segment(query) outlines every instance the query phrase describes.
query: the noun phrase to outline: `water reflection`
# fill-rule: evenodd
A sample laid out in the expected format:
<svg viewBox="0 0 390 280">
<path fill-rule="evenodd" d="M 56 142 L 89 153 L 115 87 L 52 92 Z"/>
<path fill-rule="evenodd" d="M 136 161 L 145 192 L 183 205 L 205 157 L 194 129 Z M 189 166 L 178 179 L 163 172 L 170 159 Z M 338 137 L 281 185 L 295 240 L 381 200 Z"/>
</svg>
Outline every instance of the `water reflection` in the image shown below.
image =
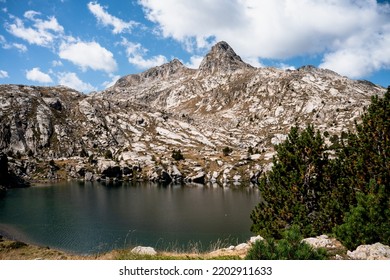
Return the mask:
<svg viewBox="0 0 390 280">
<path fill-rule="evenodd" d="M 90 254 L 133 245 L 153 246 L 163 250 L 171 247 L 184 248 L 193 244 L 201 244 L 201 249 L 207 250 L 209 245 L 220 240 L 231 239 L 233 243 L 245 241 L 250 235 L 250 212 L 260 199 L 256 188 L 231 187 L 227 188 L 197 185 L 170 185 L 166 186 L 147 183 L 88 183 L 68 182 L 52 186 L 36 187 L 9 191 L 6 198 L 0 201 L 0 224 L 6 224 L 25 236 L 32 242 L 73 252 Z"/>
</svg>

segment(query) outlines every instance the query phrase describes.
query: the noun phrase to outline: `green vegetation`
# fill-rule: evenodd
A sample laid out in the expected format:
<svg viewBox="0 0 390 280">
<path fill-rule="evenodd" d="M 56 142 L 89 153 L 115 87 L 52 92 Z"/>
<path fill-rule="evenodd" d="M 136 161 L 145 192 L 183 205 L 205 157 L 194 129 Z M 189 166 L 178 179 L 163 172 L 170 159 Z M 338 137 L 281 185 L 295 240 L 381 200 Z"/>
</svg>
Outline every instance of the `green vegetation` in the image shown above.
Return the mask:
<svg viewBox="0 0 390 280">
<path fill-rule="evenodd" d="M 173 150 L 172 153 L 172 158 L 177 161 L 184 160 L 184 156 L 182 154 L 180 149 L 178 150 Z"/>
<path fill-rule="evenodd" d="M 104 154 L 105 159 L 112 159 L 113 158 L 113 154 L 112 154 L 111 150 L 106 150 Z"/>
<path fill-rule="evenodd" d="M 226 146 L 227 147 L 224 147 L 222 151 L 224 156 L 229 156 L 233 151 L 231 148 Z"/>
<path fill-rule="evenodd" d="M 226 256 L 222 256 L 210 257 L 206 255 L 196 254 L 197 255 L 189 254 L 176 254 L 162 253 L 155 255 L 144 255 L 132 253 L 127 250 L 123 250 L 116 253 L 118 254 L 115 256 L 115 260 L 238 260 L 242 259 L 238 256 L 232 255 Z"/>
<path fill-rule="evenodd" d="M 272 237 L 265 240 L 257 241 L 248 252 L 245 258 L 248 260 L 322 260 L 327 258 L 327 254 L 325 249 L 320 249 L 318 250 L 313 248 L 308 244 L 302 241 L 302 236 L 300 233 L 299 227 L 294 225 L 290 230 L 286 230 L 283 234 L 284 238 L 280 240 L 276 241 Z"/>
<path fill-rule="evenodd" d="M 377 242 L 381 242 L 386 244 L 390 244 L 390 231 L 389 227 L 390 215 L 390 201 L 389 197 L 386 193 L 384 186 L 378 186 L 374 179 L 372 180 L 370 186 L 370 194 L 364 194 L 360 192 L 356 193 L 357 199 L 357 205 L 351 208 L 351 210 L 347 213 L 343 224 L 335 227 L 334 231 L 339 240 L 341 240 L 348 249 L 353 249 L 362 244 L 372 244 Z"/>
<path fill-rule="evenodd" d="M 272 170 L 260 178 L 258 185 L 265 201 L 256 206 L 251 215 L 253 223 L 252 231 L 265 237 L 282 238 L 284 230 L 298 224 L 304 237 L 333 232 L 350 250 L 361 244 L 380 242 L 386 244 L 390 244 L 390 229 L 389 224 L 390 210 L 390 87 L 383 98 L 373 97 L 370 106 L 362 117 L 362 124 L 355 124 L 356 132 L 344 132 L 340 138 L 333 136 L 329 138 L 332 144 L 329 148 L 320 133 L 310 126 L 301 132 L 296 126 L 292 128 L 285 142 L 275 147 L 276 154 L 273 160 Z M 333 159 L 329 158 L 330 153 L 334 153 Z"/>
</svg>

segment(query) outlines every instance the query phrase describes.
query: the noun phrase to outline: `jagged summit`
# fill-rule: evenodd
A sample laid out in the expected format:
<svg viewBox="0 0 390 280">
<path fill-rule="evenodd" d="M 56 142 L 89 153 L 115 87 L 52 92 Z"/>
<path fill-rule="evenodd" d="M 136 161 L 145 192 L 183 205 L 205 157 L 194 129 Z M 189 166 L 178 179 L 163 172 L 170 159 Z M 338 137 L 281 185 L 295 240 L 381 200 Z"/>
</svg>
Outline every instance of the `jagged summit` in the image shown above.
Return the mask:
<svg viewBox="0 0 390 280">
<path fill-rule="evenodd" d="M 172 75 L 176 74 L 187 69 L 177 58 L 174 59 L 168 63 L 164 64 L 160 66 L 154 67 L 146 71 L 141 74 L 144 78 L 153 78 L 151 79 L 158 78 L 165 78 Z"/>
<path fill-rule="evenodd" d="M 238 69 L 247 68 L 253 68 L 252 66 L 242 61 L 241 57 L 236 54 L 229 44 L 224 41 L 221 41 L 214 45 L 209 53 L 205 57 L 201 63 L 199 69 L 200 72 L 204 74 L 211 74 L 217 71 L 223 71 L 221 72 L 230 71 L 234 71 Z"/>
<path fill-rule="evenodd" d="M 126 87 L 136 85 L 143 82 L 169 78 L 170 77 L 176 75 L 181 75 L 187 72 L 192 71 L 181 63 L 182 62 L 175 58 L 171 61 L 162 65 L 151 68 L 139 74 L 134 74 L 125 76 L 119 79 L 115 85 L 115 86 L 120 87 Z"/>
</svg>

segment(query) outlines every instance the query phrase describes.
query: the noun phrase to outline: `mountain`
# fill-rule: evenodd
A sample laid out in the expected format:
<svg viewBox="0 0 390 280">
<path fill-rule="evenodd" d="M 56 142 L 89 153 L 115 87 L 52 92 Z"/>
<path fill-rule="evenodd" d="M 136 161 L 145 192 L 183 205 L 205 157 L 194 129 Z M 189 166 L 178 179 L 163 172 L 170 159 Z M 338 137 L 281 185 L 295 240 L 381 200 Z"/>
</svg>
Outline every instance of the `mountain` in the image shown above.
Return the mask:
<svg viewBox="0 0 390 280">
<path fill-rule="evenodd" d="M 354 121 L 359 119 L 365 107 L 369 105 L 371 96 L 384 94 L 385 89 L 366 81 L 354 81 L 328 70 L 307 66 L 294 70 L 284 70 L 272 68 L 256 68 L 244 62 L 225 41 L 214 45 L 196 70 L 187 68 L 177 59 L 139 74 L 130 75 L 120 78 L 114 86 L 103 91 L 85 95 L 66 87 L 39 87 L 20 85 L 0 85 L 0 151 L 8 155 L 9 169 L 27 181 L 75 178 L 83 178 L 87 180 L 120 178 L 132 180 L 144 179 L 168 182 L 172 181 L 221 182 L 255 180 L 260 173 L 268 168 L 273 154 L 273 145 L 282 142 L 293 125 L 304 127 L 310 123 L 330 136 L 327 141 L 331 141 L 344 130 L 353 128 Z M 171 157 L 174 150 L 184 155 L 184 160 L 176 161 Z M 227 156 L 227 146 L 233 151 Z"/>
</svg>

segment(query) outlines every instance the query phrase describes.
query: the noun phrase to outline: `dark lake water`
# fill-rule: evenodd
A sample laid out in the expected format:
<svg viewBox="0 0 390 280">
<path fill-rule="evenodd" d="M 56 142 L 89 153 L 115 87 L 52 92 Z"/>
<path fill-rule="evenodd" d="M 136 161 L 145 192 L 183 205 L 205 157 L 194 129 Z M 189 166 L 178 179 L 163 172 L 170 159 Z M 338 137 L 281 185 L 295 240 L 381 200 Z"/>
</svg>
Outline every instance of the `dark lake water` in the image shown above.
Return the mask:
<svg viewBox="0 0 390 280">
<path fill-rule="evenodd" d="M 228 188 L 186 185 L 165 187 L 149 183 L 129 183 L 117 185 L 106 185 L 94 183 L 67 182 L 50 186 L 43 186 L 10 190 L 5 198 L 0 199 L 0 228 L 17 238 L 33 243 L 82 254 L 93 254 L 136 245 L 151 246 L 161 250 L 188 250 L 195 246 L 199 250 L 209 250 L 211 245 L 221 242 L 225 245 L 235 245 L 245 241 L 252 235 L 249 230 L 251 223 L 249 216 L 252 210 L 259 200 L 259 191 L 254 187 L 232 187 Z"/>
</svg>

